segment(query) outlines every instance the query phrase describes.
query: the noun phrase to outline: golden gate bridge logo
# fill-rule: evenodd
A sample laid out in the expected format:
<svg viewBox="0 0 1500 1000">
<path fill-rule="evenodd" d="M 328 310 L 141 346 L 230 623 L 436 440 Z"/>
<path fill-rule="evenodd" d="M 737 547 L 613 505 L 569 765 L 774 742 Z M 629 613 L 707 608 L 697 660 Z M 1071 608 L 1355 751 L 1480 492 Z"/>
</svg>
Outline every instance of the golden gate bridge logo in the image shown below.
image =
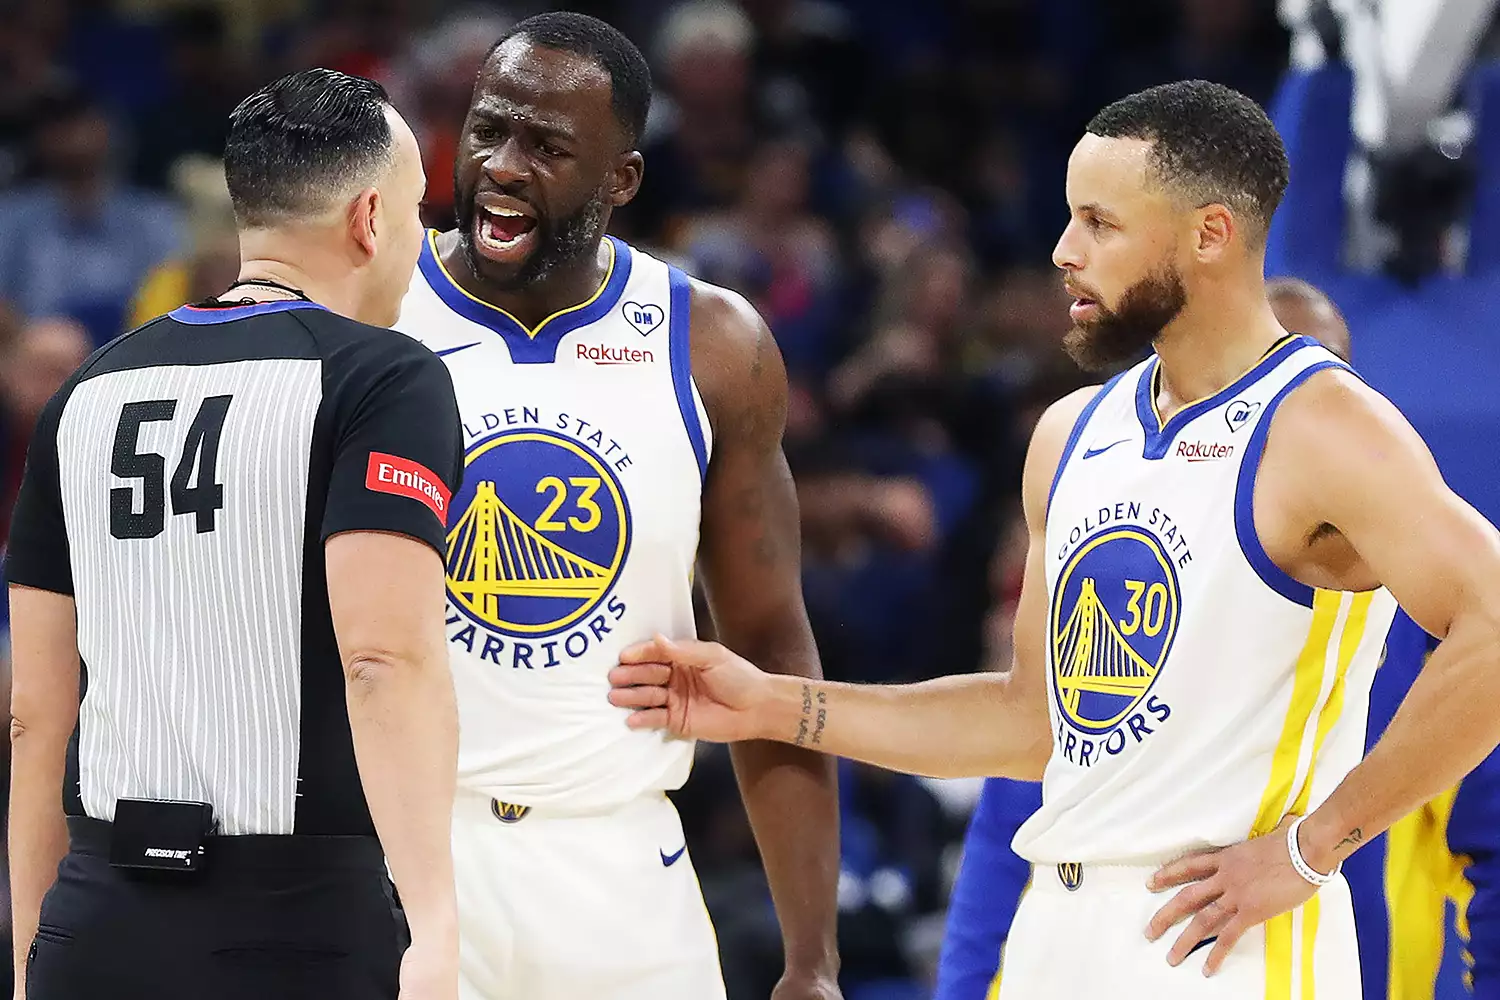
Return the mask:
<svg viewBox="0 0 1500 1000">
<path fill-rule="evenodd" d="M 1119 724 L 1146 698 L 1167 658 L 1178 621 L 1180 596 L 1174 568 L 1157 539 L 1143 530 L 1113 528 L 1081 544 L 1059 576 L 1051 619 L 1051 656 L 1055 695 L 1061 712 L 1074 725 L 1087 733 L 1102 734 Z"/>
<path fill-rule="evenodd" d="M 577 441 L 544 431 L 530 430 L 502 434 L 477 445 L 466 458 L 465 484 L 452 505 L 456 515 L 447 534 L 446 569 L 450 599 L 476 622 L 505 633 L 535 635 L 558 631 L 583 617 L 601 602 L 614 583 L 628 547 L 629 513 L 622 489 L 609 466 Z"/>
</svg>

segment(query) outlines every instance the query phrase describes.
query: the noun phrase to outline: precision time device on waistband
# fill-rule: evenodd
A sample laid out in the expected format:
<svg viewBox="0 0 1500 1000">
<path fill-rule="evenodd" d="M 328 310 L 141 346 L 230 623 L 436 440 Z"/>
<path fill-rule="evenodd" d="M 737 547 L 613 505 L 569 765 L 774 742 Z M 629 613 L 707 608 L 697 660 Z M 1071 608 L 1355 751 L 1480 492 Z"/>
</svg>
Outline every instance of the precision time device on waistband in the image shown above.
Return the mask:
<svg viewBox="0 0 1500 1000">
<path fill-rule="evenodd" d="M 116 868 L 194 873 L 201 870 L 205 854 L 205 842 L 214 829 L 214 808 L 208 803 L 164 800 L 122 798 L 116 801 L 115 817 L 111 828 L 110 865 Z"/>
</svg>

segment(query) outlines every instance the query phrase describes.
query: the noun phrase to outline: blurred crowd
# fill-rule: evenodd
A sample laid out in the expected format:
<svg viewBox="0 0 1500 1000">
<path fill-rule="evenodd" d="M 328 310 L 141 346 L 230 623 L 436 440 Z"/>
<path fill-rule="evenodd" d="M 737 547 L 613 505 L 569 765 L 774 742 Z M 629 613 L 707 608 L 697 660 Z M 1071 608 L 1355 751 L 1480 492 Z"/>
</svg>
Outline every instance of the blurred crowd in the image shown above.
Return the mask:
<svg viewBox="0 0 1500 1000">
<path fill-rule="evenodd" d="M 570 5 L 621 26 L 650 59 L 658 89 L 643 146 L 647 167 L 639 199 L 616 215 L 613 231 L 701 277 L 743 291 L 768 321 L 787 361 L 793 389 L 786 444 L 800 493 L 806 597 L 828 677 L 864 681 L 903 680 L 1004 665 L 1024 546 L 1016 502 L 1023 446 L 1041 408 L 1082 381 L 1057 347 L 1068 318 L 1049 250 L 1066 217 L 1062 184 L 1067 154 L 1092 112 L 1123 93 L 1175 78 L 1209 77 L 1267 101 L 1286 62 L 1288 42 L 1269 0 L 621 0 Z M 450 224 L 452 154 L 479 59 L 504 28 L 543 5 L 395 0 L 0 0 L 0 516 L 8 522 L 31 426 L 47 397 L 94 346 L 178 305 L 222 291 L 237 270 L 233 222 L 219 164 L 228 111 L 251 89 L 289 70 L 318 64 L 378 78 L 419 134 L 431 183 L 425 210 L 433 227 Z M 849 1000 L 923 996 L 968 804 L 967 791 L 845 765 L 841 942 Z M 677 796 L 720 938 L 731 1000 L 765 1000 L 779 971 L 779 934 L 725 754 L 705 747 L 695 779 Z"/>
</svg>

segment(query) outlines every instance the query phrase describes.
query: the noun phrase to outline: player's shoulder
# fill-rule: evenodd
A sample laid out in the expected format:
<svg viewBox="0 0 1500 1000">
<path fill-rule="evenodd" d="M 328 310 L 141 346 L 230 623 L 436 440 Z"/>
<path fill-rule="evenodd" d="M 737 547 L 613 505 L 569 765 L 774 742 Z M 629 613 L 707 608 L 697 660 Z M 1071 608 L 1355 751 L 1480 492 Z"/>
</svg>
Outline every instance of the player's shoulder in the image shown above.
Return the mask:
<svg viewBox="0 0 1500 1000">
<path fill-rule="evenodd" d="M 1316 367 L 1291 384 L 1272 414 L 1256 474 L 1257 497 L 1276 497 L 1275 503 L 1315 526 L 1321 523 L 1352 523 L 1393 502 L 1411 503 L 1426 490 L 1443 489 L 1440 472 L 1425 442 L 1394 404 L 1343 364 Z"/>
<path fill-rule="evenodd" d="M 1033 448 L 1039 443 L 1045 445 L 1055 443 L 1059 452 L 1083 413 L 1097 400 L 1107 387 L 1102 384 L 1093 384 L 1075 389 L 1048 405 L 1038 420 L 1032 435 Z"/>
<path fill-rule="evenodd" d="M 1349 367 L 1322 349 L 1327 358 L 1313 360 L 1288 387 L 1287 395 L 1278 408 L 1278 416 L 1288 416 L 1294 419 L 1306 419 L 1320 415 L 1353 417 L 1358 420 L 1360 414 L 1368 416 L 1394 408 L 1384 396 L 1369 385 Z"/>
<path fill-rule="evenodd" d="M 690 346 L 692 375 L 700 390 L 715 433 L 722 435 L 727 427 L 758 428 L 782 421 L 789 391 L 784 363 L 773 334 L 752 304 L 737 292 L 694 278 L 688 278 L 691 305 Z"/>
<path fill-rule="evenodd" d="M 689 276 L 691 315 L 691 349 L 694 376 L 707 393 L 717 387 L 729 393 L 764 376 L 769 367 L 781 372 L 780 379 L 784 382 L 785 376 L 779 349 L 769 328 L 752 304 L 742 295 L 732 290 Z"/>
<path fill-rule="evenodd" d="M 1319 463 L 1372 454 L 1396 443 L 1425 448 L 1398 408 L 1345 364 L 1330 362 L 1313 365 L 1289 389 L 1272 416 L 1267 454 L 1288 453 Z"/>
<path fill-rule="evenodd" d="M 1090 385 L 1075 389 L 1055 401 L 1044 410 L 1032 431 L 1023 469 L 1023 505 L 1028 523 L 1037 531 L 1043 523 L 1051 490 L 1068 448 L 1068 442 L 1090 408 L 1096 404 L 1113 383 L 1102 385 Z"/>
<path fill-rule="evenodd" d="M 693 277 L 688 277 L 692 318 L 692 331 L 697 341 L 700 332 L 714 350 L 727 355 L 744 354 L 748 359 L 764 341 L 774 342 L 767 324 L 745 296 L 730 289 Z"/>
</svg>

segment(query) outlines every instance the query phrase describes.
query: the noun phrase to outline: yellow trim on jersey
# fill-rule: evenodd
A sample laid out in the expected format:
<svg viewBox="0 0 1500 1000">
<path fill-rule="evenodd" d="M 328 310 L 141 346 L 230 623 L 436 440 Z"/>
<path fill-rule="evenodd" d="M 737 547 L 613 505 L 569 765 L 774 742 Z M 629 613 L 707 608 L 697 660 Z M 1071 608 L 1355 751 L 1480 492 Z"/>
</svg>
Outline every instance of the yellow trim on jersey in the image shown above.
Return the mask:
<svg viewBox="0 0 1500 1000">
<path fill-rule="evenodd" d="M 1161 365 L 1159 359 L 1152 373 L 1150 401 L 1151 409 L 1158 423 L 1158 432 L 1164 429 L 1167 421 L 1162 417 L 1157 402 L 1160 390 Z M 1258 358 L 1255 364 L 1259 364 L 1290 340 L 1297 334 L 1288 334 L 1279 339 Z M 1184 404 L 1178 410 L 1184 410 L 1212 397 L 1222 388 Z M 1228 384 L 1233 384 L 1256 366 L 1252 365 Z"/>
<path fill-rule="evenodd" d="M 548 323 L 564 315 L 587 308 L 601 296 L 608 285 L 616 263 L 616 253 L 613 241 L 608 240 L 603 241 L 609 246 L 610 256 L 608 268 L 598 289 L 584 302 L 559 310 L 546 317 L 532 329 L 528 327 L 503 308 L 475 296 L 461 286 L 446 268 L 437 250 L 436 244 L 437 230 L 428 230 L 429 248 L 439 271 L 454 289 L 470 300 L 504 316 L 519 327 L 530 339 L 534 339 Z"/>
<path fill-rule="evenodd" d="M 1291 798 L 1305 738 L 1321 690 L 1324 670 L 1342 595 L 1338 592 L 1318 589 L 1314 593 L 1313 615 L 1308 636 L 1296 663 L 1292 696 L 1273 758 L 1269 780 L 1260 802 L 1250 836 L 1260 836 L 1274 830 L 1285 814 Z"/>
<path fill-rule="evenodd" d="M 1384 885 L 1389 919 L 1389 945 L 1388 966 L 1390 1000 L 1432 1000 L 1434 983 L 1442 962 L 1446 935 L 1446 903 L 1452 897 L 1458 909 L 1458 932 L 1467 941 L 1466 909 L 1474 889 L 1463 874 L 1468 860 L 1453 855 L 1447 845 L 1447 828 L 1458 789 L 1457 785 L 1396 822 L 1387 833 Z"/>
<path fill-rule="evenodd" d="M 1313 727 L 1313 714 L 1320 696 L 1343 597 L 1341 592 L 1318 589 L 1314 593 L 1313 615 L 1307 639 L 1296 663 L 1292 696 L 1274 755 L 1268 784 L 1260 802 L 1251 836 L 1263 836 L 1276 828 L 1289 810 L 1300 815 L 1309 805 L 1318 758 L 1327 737 L 1344 710 L 1345 678 L 1364 636 L 1374 592 L 1354 594 L 1338 638 L 1334 679 Z M 1315 956 L 1321 905 L 1316 895 L 1299 910 L 1277 916 L 1265 924 L 1265 1000 L 1293 1000 L 1294 973 L 1300 970 L 1300 1000 L 1315 1000 L 1316 981 Z M 1303 748 L 1311 727 L 1313 740 L 1307 772 L 1293 797 Z M 1295 934 L 1300 912 L 1300 935 Z"/>
<path fill-rule="evenodd" d="M 1311 790 L 1318 759 L 1327 735 L 1342 714 L 1346 675 L 1363 638 L 1374 592 L 1355 593 L 1340 636 L 1335 678 L 1328 697 L 1320 713 L 1309 766 L 1301 788 L 1291 808 L 1291 814 L 1300 815 L 1305 814 L 1310 803 Z"/>
</svg>

